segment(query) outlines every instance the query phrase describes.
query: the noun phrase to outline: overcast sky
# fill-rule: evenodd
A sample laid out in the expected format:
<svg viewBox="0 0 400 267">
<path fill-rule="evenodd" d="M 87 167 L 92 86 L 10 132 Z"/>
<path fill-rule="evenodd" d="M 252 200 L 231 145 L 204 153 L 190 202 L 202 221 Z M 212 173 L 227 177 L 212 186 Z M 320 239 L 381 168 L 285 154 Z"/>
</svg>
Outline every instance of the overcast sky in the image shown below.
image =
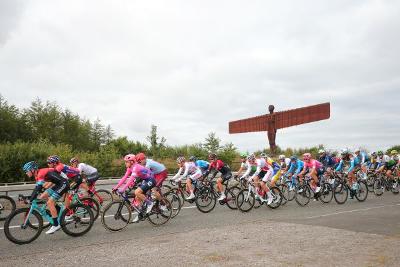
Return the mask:
<svg viewBox="0 0 400 267">
<path fill-rule="evenodd" d="M 400 1 L 298 1 L 190 1 L 186 0 L 178 1 L 30 1 L 0 0 L 0 92 L 10 103 L 26 108 L 35 97 L 56 102 L 61 106 L 92 120 L 99 118 L 114 129 L 117 136 L 125 135 L 134 140 L 144 141 L 150 130 L 150 124 L 156 124 L 169 145 L 177 145 L 202 142 L 209 132 L 214 131 L 224 142 L 233 142 L 239 149 L 251 151 L 268 147 L 266 133 L 228 134 L 228 121 L 264 114 L 269 104 L 275 104 L 276 111 L 331 101 L 331 119 L 277 131 L 277 144 L 282 147 L 300 147 L 324 144 L 329 148 L 356 147 L 361 146 L 374 150 L 400 143 L 399 103 L 400 99 Z"/>
</svg>

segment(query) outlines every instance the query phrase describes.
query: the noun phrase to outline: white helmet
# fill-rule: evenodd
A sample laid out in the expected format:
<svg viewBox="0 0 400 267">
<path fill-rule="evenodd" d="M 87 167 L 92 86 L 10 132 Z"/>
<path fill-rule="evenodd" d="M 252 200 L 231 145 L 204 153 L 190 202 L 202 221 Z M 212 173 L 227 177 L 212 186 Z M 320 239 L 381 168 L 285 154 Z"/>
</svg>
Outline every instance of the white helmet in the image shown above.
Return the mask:
<svg viewBox="0 0 400 267">
<path fill-rule="evenodd" d="M 326 153 L 325 152 L 325 150 L 323 149 L 321 149 L 317 152 L 320 154 Z"/>
<path fill-rule="evenodd" d="M 279 160 L 283 160 L 287 157 L 286 156 L 282 154 L 283 155 L 279 155 Z"/>
<path fill-rule="evenodd" d="M 360 151 L 360 149 L 358 148 L 354 150 L 354 153 L 359 153 Z"/>
</svg>

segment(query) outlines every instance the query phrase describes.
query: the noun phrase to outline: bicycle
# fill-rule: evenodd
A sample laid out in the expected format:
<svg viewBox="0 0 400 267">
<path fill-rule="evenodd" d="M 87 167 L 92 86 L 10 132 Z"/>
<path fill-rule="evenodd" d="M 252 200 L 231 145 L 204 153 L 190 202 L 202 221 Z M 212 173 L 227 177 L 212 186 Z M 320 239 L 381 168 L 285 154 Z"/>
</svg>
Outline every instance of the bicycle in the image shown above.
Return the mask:
<svg viewBox="0 0 400 267">
<path fill-rule="evenodd" d="M 373 186 L 373 191 L 376 196 L 380 196 L 384 193 L 385 189 L 386 191 L 390 191 L 394 194 L 398 194 L 399 192 L 399 178 L 392 179 L 388 178 L 385 174 L 379 173 L 375 175 L 375 178 Z"/>
<path fill-rule="evenodd" d="M 91 183 L 93 184 L 88 185 L 89 189 L 88 193 L 90 197 L 91 197 L 97 201 L 101 208 L 101 209 L 109 203 L 113 201 L 113 197 L 112 193 L 109 190 L 103 189 L 96 190 L 95 183 Z"/>
<path fill-rule="evenodd" d="M 335 172 L 334 174 L 335 182 L 334 191 L 334 195 L 335 201 L 339 204 L 343 204 L 347 201 L 349 193 L 350 191 L 351 197 L 355 196 L 358 201 L 362 202 L 366 200 L 368 196 L 368 186 L 366 182 L 357 175 L 355 184 L 354 188 L 356 189 L 351 188 L 348 184 L 347 179 L 343 173 L 339 173 Z"/>
<path fill-rule="evenodd" d="M 248 187 L 243 189 L 237 194 L 236 201 L 237 207 L 240 211 L 245 212 L 246 212 L 250 211 L 253 207 L 257 208 L 263 205 L 264 201 L 258 200 L 257 199 L 258 204 L 256 207 L 256 199 L 258 195 L 257 189 L 254 182 L 255 181 L 249 180 L 247 182 Z M 278 208 L 281 204 L 282 200 L 282 195 L 278 187 L 271 187 L 270 190 L 273 199 L 270 205 L 266 205 L 269 207 L 273 209 L 274 209 Z"/>
<path fill-rule="evenodd" d="M 165 224 L 170 220 L 172 213 L 172 208 L 168 200 L 164 198 L 160 200 L 153 200 L 155 202 L 150 212 L 146 213 L 147 206 L 145 201 L 140 209 L 133 205 L 134 194 L 129 194 L 129 192 L 125 192 L 121 193 L 117 191 L 116 192 L 121 199 L 114 200 L 105 207 L 102 216 L 102 223 L 104 227 L 108 230 L 112 232 L 120 231 L 124 229 L 131 221 L 132 217 L 132 212 L 137 213 L 140 221 L 149 220 L 149 222 L 155 226 L 159 226 Z M 146 195 L 146 199 L 149 200 L 150 198 L 149 193 L 150 189 Z M 114 226 L 113 223 L 118 223 L 118 225 Z M 164 208 L 160 207 L 163 206 Z"/>
<path fill-rule="evenodd" d="M 29 207 L 18 209 L 8 217 L 4 225 L 4 231 L 7 239 L 16 244 L 27 244 L 32 242 L 39 237 L 42 231 L 45 227 L 43 219 L 47 221 L 49 226 L 52 221 L 52 217 L 49 211 L 46 207 L 46 202 L 43 200 L 38 200 L 36 199 L 31 202 Z M 94 221 L 94 217 L 90 208 L 84 205 L 77 203 L 72 205 L 68 208 L 65 208 L 61 203 L 57 203 L 56 207 L 57 209 L 58 215 L 57 219 L 62 229 L 67 235 L 75 237 L 81 236 L 89 232 L 93 225 Z M 68 212 L 71 212 L 71 219 L 67 220 L 65 218 Z M 22 236 L 20 237 L 17 230 L 22 230 Z M 25 238 L 28 234 L 30 237 Z"/>
<path fill-rule="evenodd" d="M 3 195 L 0 195 L 0 221 L 3 221 L 7 219 L 16 209 L 16 204 L 14 200 L 11 197 Z"/>
</svg>

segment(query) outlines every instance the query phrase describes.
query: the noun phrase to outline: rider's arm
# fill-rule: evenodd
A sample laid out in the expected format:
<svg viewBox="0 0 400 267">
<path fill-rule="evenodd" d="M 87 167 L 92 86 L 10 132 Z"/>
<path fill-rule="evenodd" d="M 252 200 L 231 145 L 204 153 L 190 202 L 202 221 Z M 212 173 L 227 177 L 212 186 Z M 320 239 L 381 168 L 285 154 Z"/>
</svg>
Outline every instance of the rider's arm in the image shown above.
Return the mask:
<svg viewBox="0 0 400 267">
<path fill-rule="evenodd" d="M 177 173 L 172 179 L 173 180 L 177 180 L 181 174 L 182 170 L 183 172 L 183 167 L 180 167 L 180 168 Z"/>
<path fill-rule="evenodd" d="M 251 164 L 247 164 L 247 167 L 246 172 L 240 177 L 242 178 L 246 177 L 250 174 L 251 170 Z"/>
<path fill-rule="evenodd" d="M 131 175 L 132 171 L 131 168 L 128 168 L 124 176 L 120 179 L 118 183 L 113 189 L 114 190 L 118 189 L 121 185 L 123 185 L 127 178 Z"/>
<path fill-rule="evenodd" d="M 38 195 L 41 191 L 43 187 L 44 181 L 41 181 L 37 182 L 35 187 L 29 199 L 30 203 L 31 202 L 35 199 L 36 199 Z"/>
<path fill-rule="evenodd" d="M 348 172 L 351 172 L 355 167 L 355 159 L 352 159 L 351 162 L 350 166 L 348 170 Z"/>
<path fill-rule="evenodd" d="M 344 162 L 343 164 L 343 160 L 342 159 L 336 168 L 335 171 L 337 171 L 337 172 L 342 170 Z"/>
</svg>

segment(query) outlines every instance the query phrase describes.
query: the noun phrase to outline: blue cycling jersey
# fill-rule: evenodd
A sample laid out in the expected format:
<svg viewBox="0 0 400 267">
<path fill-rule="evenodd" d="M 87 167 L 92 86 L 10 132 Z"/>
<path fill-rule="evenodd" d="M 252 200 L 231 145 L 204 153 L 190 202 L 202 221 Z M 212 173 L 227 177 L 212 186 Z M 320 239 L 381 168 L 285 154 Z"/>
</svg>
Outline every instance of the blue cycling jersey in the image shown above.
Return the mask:
<svg viewBox="0 0 400 267">
<path fill-rule="evenodd" d="M 350 160 L 350 166 L 348 170 L 348 172 L 351 172 L 356 167 L 360 165 L 361 163 L 360 159 L 357 157 L 352 157 Z M 336 171 L 341 171 L 343 169 L 344 165 L 344 161 L 342 158 L 339 164 L 336 169 Z"/>
<path fill-rule="evenodd" d="M 323 165 L 326 169 L 328 167 L 332 167 L 336 164 L 332 157 L 328 155 L 327 155 L 323 157 L 318 158 L 320 159 L 319 160 Z"/>
<path fill-rule="evenodd" d="M 208 169 L 209 165 L 210 165 L 209 162 L 202 160 L 197 160 L 195 163 L 195 165 L 201 169 Z"/>
<path fill-rule="evenodd" d="M 304 166 L 304 162 L 298 159 L 296 160 L 298 161 L 293 162 L 292 160 L 290 163 L 289 168 L 287 172 L 287 173 L 291 173 L 298 174 L 303 170 Z"/>
</svg>

